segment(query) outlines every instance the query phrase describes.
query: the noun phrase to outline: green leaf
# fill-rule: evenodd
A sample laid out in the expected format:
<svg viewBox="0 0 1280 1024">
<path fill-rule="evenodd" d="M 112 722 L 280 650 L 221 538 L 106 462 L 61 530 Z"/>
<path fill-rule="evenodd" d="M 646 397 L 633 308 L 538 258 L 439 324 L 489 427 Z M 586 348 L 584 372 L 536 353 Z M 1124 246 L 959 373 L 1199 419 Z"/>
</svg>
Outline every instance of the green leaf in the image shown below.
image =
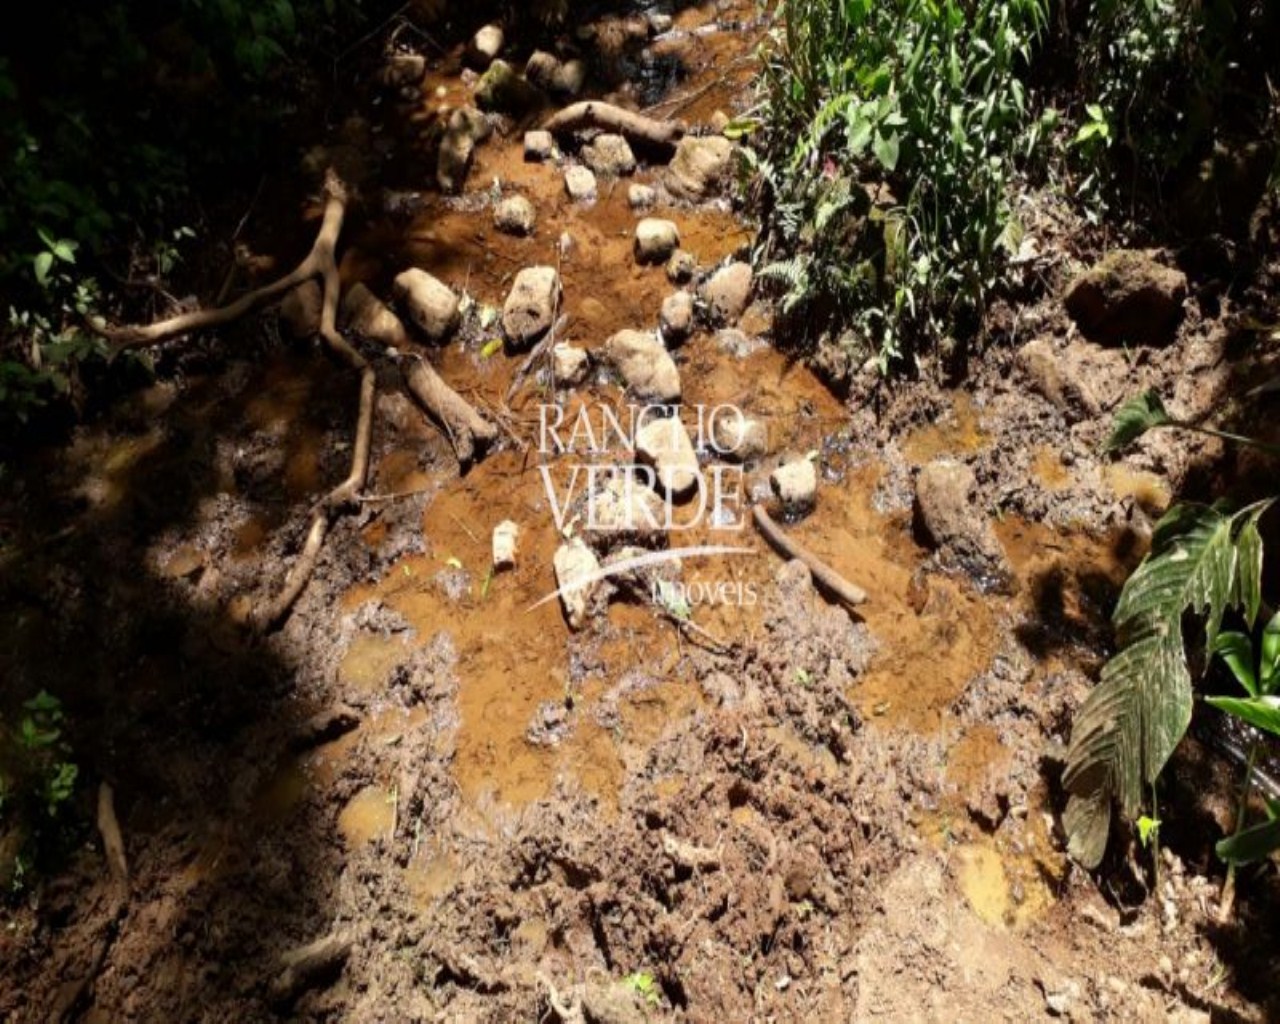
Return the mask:
<svg viewBox="0 0 1280 1024">
<path fill-rule="evenodd" d="M 1280 697 L 1270 696 L 1248 698 L 1210 697 L 1206 699 L 1207 703 L 1255 727 L 1280 737 Z"/>
<path fill-rule="evenodd" d="M 1260 647 L 1261 651 L 1259 662 L 1260 689 L 1265 694 L 1269 694 L 1280 681 L 1280 611 L 1263 628 Z"/>
<path fill-rule="evenodd" d="M 896 168 L 900 150 L 900 137 L 896 132 L 886 137 L 876 131 L 873 142 L 873 150 L 877 159 L 884 168 L 891 172 Z"/>
<path fill-rule="evenodd" d="M 1280 820 L 1271 820 L 1242 831 L 1233 836 L 1219 842 L 1215 847 L 1218 857 L 1230 864 L 1242 864 L 1264 859 L 1280 848 Z"/>
<path fill-rule="evenodd" d="M 34 269 L 36 280 L 40 285 L 44 285 L 47 280 L 54 261 L 53 253 L 49 251 L 45 251 L 36 255 L 34 259 Z"/>
<path fill-rule="evenodd" d="M 1138 818 L 1136 822 L 1139 834 L 1140 843 L 1145 849 L 1149 846 L 1153 836 L 1158 834 L 1162 822 L 1157 818 L 1153 818 L 1144 814 Z"/>
<path fill-rule="evenodd" d="M 1105 852 L 1111 803 L 1117 800 L 1127 818 L 1140 811 L 1143 787 L 1154 781 L 1186 731 L 1192 712 L 1191 680 L 1185 657 L 1181 618 L 1187 610 L 1203 617 L 1207 645 L 1213 649 L 1225 610 L 1239 592 L 1236 536 L 1240 523 L 1256 519 L 1269 503 L 1260 503 L 1231 516 L 1208 506 L 1178 505 L 1157 524 L 1151 552 L 1125 584 L 1114 614 L 1120 650 L 1102 669 L 1099 685 L 1089 694 L 1074 722 L 1063 782 L 1070 796 L 1064 820 L 1071 855 L 1087 867 L 1096 867 Z"/>
<path fill-rule="evenodd" d="M 480 351 L 480 356 L 485 359 L 490 358 L 503 348 L 503 340 L 499 337 L 494 337 L 485 342 Z"/>
<path fill-rule="evenodd" d="M 1122 450 L 1151 429 L 1173 423 L 1158 395 L 1153 391 L 1148 391 L 1125 403 L 1117 413 L 1111 433 L 1103 448 L 1104 454 Z"/>
<path fill-rule="evenodd" d="M 1253 651 L 1250 637 L 1238 632 L 1227 632 L 1219 635 L 1209 653 L 1219 655 L 1226 664 L 1242 687 L 1252 696 L 1258 696 L 1258 691 L 1253 666 Z"/>
</svg>

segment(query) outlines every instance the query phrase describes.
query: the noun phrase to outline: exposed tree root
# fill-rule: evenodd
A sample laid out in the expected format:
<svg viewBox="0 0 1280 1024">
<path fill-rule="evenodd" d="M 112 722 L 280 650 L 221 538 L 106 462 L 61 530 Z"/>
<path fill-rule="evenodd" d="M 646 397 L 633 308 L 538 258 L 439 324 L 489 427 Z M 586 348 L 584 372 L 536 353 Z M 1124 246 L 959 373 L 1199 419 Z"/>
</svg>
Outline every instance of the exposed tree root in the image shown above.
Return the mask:
<svg viewBox="0 0 1280 1024">
<path fill-rule="evenodd" d="M 683 126 L 676 122 L 660 121 L 626 109 L 598 101 L 585 101 L 570 105 L 548 119 L 543 126 L 545 130 L 560 134 L 587 128 L 597 128 L 621 134 L 629 140 L 657 149 L 670 151 L 685 132 Z"/>
<path fill-rule="evenodd" d="M 288 951 L 280 957 L 280 972 L 269 987 L 272 1000 L 278 1004 L 286 1004 L 307 988 L 319 983 L 331 974 L 336 974 L 348 957 L 354 944 L 354 937 L 349 932 L 338 932 L 323 937 L 306 945 Z"/>
<path fill-rule="evenodd" d="M 97 810 L 97 823 L 112 880 L 120 890 L 127 891 L 129 874 L 123 839 L 114 808 L 113 792 L 109 784 L 102 782 L 99 788 Z"/>
<path fill-rule="evenodd" d="M 851 608 L 867 601 L 867 592 L 847 580 L 806 548 L 787 536 L 773 520 L 762 506 L 756 504 L 753 508 L 753 516 L 756 526 L 773 547 L 788 558 L 798 559 L 808 567 L 819 587 Z"/>
<path fill-rule="evenodd" d="M 325 181 L 325 207 L 321 226 L 310 252 L 295 269 L 279 279 L 250 292 L 228 305 L 185 313 L 148 325 L 109 329 L 104 332 L 119 350 L 149 346 L 181 335 L 225 325 L 316 277 L 323 285 L 319 333 L 330 349 L 361 376 L 358 410 L 350 472 L 346 478 L 317 503 L 303 547 L 279 593 L 258 605 L 250 612 L 249 624 L 261 631 L 275 628 L 283 621 L 311 577 L 334 516 L 355 506 L 368 474 L 376 375 L 370 365 L 339 333 L 336 326 L 340 287 L 335 251 L 345 215 L 347 195 L 344 185 L 331 170 Z"/>
<path fill-rule="evenodd" d="M 403 364 L 405 380 L 410 391 L 439 424 L 449 438 L 459 462 L 464 466 L 470 464 L 498 435 L 498 429 L 446 383 L 424 359 L 413 359 Z"/>
</svg>

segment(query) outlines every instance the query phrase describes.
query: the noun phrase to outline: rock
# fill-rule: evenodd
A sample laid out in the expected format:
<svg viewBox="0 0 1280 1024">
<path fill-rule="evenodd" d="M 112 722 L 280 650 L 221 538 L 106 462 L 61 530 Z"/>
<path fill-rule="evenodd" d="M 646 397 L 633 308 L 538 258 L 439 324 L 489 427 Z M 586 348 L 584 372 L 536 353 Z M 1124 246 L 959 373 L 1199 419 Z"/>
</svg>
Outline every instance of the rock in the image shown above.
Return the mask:
<svg viewBox="0 0 1280 1024">
<path fill-rule="evenodd" d="M 677 557 L 671 557 L 655 564 L 640 565 L 615 571 L 610 577 L 614 582 L 650 596 L 658 592 L 662 584 L 673 584 L 679 581 L 683 562 Z M 643 557 L 650 553 L 649 549 L 633 545 L 623 545 L 612 552 L 604 561 L 605 567 L 612 567 L 620 563 Z M 643 491 L 654 501 L 661 505 L 650 489 L 644 486 Z"/>
<path fill-rule="evenodd" d="M 360 336 L 392 348 L 402 348 L 408 340 L 406 329 L 400 319 L 363 284 L 358 282 L 348 288 L 343 298 L 341 309 L 342 319 L 350 329 Z"/>
<path fill-rule="evenodd" d="M 664 340 L 680 341 L 688 337 L 693 328 L 694 308 L 692 296 L 686 291 L 679 291 L 668 296 L 663 302 L 659 317 L 659 327 Z"/>
<path fill-rule="evenodd" d="M 476 85 L 474 94 L 477 106 L 486 111 L 516 115 L 529 111 L 541 102 L 541 95 L 537 89 L 523 78 L 507 63 L 500 59 L 495 59 Z"/>
<path fill-rule="evenodd" d="M 541 162 L 551 159 L 555 152 L 555 143 L 551 132 L 540 130 L 532 130 L 525 133 L 524 138 L 524 159 L 529 162 Z"/>
<path fill-rule="evenodd" d="M 585 581 L 600 569 L 600 565 L 595 555 L 580 538 L 575 538 L 560 546 L 553 557 L 553 565 L 561 600 L 566 618 L 571 628 L 577 630 L 584 626 L 588 618 L 589 606 L 599 587 L 600 580 Z"/>
<path fill-rule="evenodd" d="M 393 288 L 398 301 L 407 312 L 411 321 L 431 341 L 442 341 L 458 327 L 461 318 L 459 298 L 449 287 L 424 270 L 413 268 L 403 272 L 395 278 Z"/>
<path fill-rule="evenodd" d="M 650 209 L 656 202 L 657 197 L 656 190 L 651 186 L 634 182 L 628 189 L 628 204 L 634 210 Z"/>
<path fill-rule="evenodd" d="M 700 474 L 697 456 L 687 431 L 677 415 L 668 417 L 647 419 L 635 434 L 635 459 L 642 464 L 652 466 L 656 471 L 658 484 L 663 492 L 675 498 L 687 497 L 698 486 Z"/>
<path fill-rule="evenodd" d="M 781 464 L 770 474 L 770 484 L 773 491 L 788 512 L 801 512 L 810 510 L 816 502 L 817 480 L 816 468 L 813 461 L 807 458 L 801 458 Z"/>
<path fill-rule="evenodd" d="M 477 31 L 471 41 L 467 54 L 468 60 L 476 67 L 482 70 L 487 69 L 500 54 L 504 46 L 505 38 L 502 28 L 494 24 L 487 24 Z"/>
<path fill-rule="evenodd" d="M 714 417 L 712 424 L 712 438 L 715 449 L 723 456 L 743 463 L 762 457 L 768 450 L 768 425 L 763 421 L 743 414 L 733 415 L 722 412 Z"/>
<path fill-rule="evenodd" d="M 584 61 L 573 59 L 563 62 L 551 53 L 539 50 L 530 55 L 525 68 L 525 76 L 528 81 L 542 90 L 564 97 L 574 97 L 580 93 L 586 81 L 587 69 Z"/>
<path fill-rule="evenodd" d="M 566 190 L 571 199 L 577 202 L 592 202 L 596 199 L 597 191 L 596 177 L 587 167 L 575 165 L 566 169 L 564 177 Z"/>
<path fill-rule="evenodd" d="M 660 340 L 654 333 L 623 329 L 608 339 L 604 346 L 604 357 L 618 372 L 634 396 L 642 400 L 663 403 L 673 403 L 680 401 L 681 389 L 679 374 L 674 362 Z"/>
<path fill-rule="evenodd" d="M 492 549 L 493 567 L 497 570 L 515 568 L 518 546 L 519 526 L 511 520 L 504 520 L 495 527 L 492 536 Z"/>
<path fill-rule="evenodd" d="M 708 316 L 716 323 L 733 323 L 737 321 L 749 305 L 753 283 L 753 273 L 749 264 L 742 262 L 734 262 L 718 270 L 699 287 L 699 296 L 707 309 Z"/>
<path fill-rule="evenodd" d="M 731 119 L 725 111 L 717 109 L 712 114 L 708 120 L 708 126 L 714 133 L 719 134 L 723 133 L 725 128 L 731 123 Z"/>
<path fill-rule="evenodd" d="M 1064 296 L 1065 308 L 1088 338 L 1102 342 L 1160 346 L 1169 344 L 1174 338 L 1187 292 L 1187 280 L 1182 272 L 1159 264 L 1151 253 L 1135 250 L 1116 250 L 1072 281 Z"/>
<path fill-rule="evenodd" d="M 1100 411 L 1100 404 L 1087 377 L 1078 372 L 1080 365 L 1058 354 L 1049 338 L 1036 338 L 1017 351 L 1016 364 L 1034 390 L 1073 420 L 1097 416 Z"/>
<path fill-rule="evenodd" d="M 381 84 L 390 89 L 401 89 L 417 85 L 425 77 L 426 67 L 426 58 L 419 54 L 396 54 L 389 57 L 383 65 L 379 77 Z"/>
<path fill-rule="evenodd" d="M 661 543 L 665 536 L 666 509 L 663 502 L 633 466 L 621 469 L 610 476 L 603 486 L 597 488 L 585 499 L 585 509 L 579 509 L 583 536 L 597 550 L 606 551 L 623 542 L 653 546 Z"/>
<path fill-rule="evenodd" d="M 289 334 L 296 339 L 303 339 L 313 337 L 319 330 L 323 299 L 321 285 L 315 279 L 307 281 L 288 292 L 280 306 L 280 318 Z"/>
<path fill-rule="evenodd" d="M 525 196 L 517 194 L 506 198 L 497 204 L 494 211 L 494 223 L 498 230 L 510 235 L 525 236 L 533 233 L 536 219 L 536 214 L 533 204 Z"/>
<path fill-rule="evenodd" d="M 605 133 L 597 136 L 581 149 L 582 160 L 597 174 L 609 177 L 618 177 L 632 174 L 636 168 L 636 161 L 631 148 L 626 139 L 621 135 Z"/>
<path fill-rule="evenodd" d="M 717 706 L 731 708 L 737 706 L 741 702 L 742 696 L 741 689 L 736 681 L 730 676 L 722 672 L 712 672 L 700 680 L 700 686 L 705 697 Z"/>
<path fill-rule="evenodd" d="M 666 261 L 675 250 L 679 243 L 678 229 L 674 223 L 668 220 L 652 218 L 644 218 L 636 225 L 634 251 L 637 262 L 644 264 L 654 264 Z"/>
<path fill-rule="evenodd" d="M 655 35 L 660 35 L 671 30 L 674 22 L 672 15 L 654 11 L 647 14 L 647 18 L 651 33 Z"/>
<path fill-rule="evenodd" d="M 464 107 L 453 112 L 441 141 L 437 162 L 437 183 L 442 192 L 449 194 L 460 192 L 465 184 L 475 146 L 488 138 L 493 131 L 482 113 L 471 107 Z"/>
<path fill-rule="evenodd" d="M 957 558 L 966 569 L 972 572 L 1004 571 L 1003 552 L 988 519 L 973 504 L 976 479 L 973 470 L 963 463 L 945 458 L 932 461 L 920 470 L 916 480 L 915 515 L 917 525 L 930 543 Z"/>
<path fill-rule="evenodd" d="M 553 267 L 532 267 L 519 271 L 505 304 L 502 317 L 503 332 L 512 348 L 525 349 L 551 328 L 561 291 L 559 276 Z"/>
<path fill-rule="evenodd" d="M 718 192 L 729 183 L 733 168 L 734 145 L 721 135 L 703 137 L 687 136 L 678 143 L 675 154 L 668 168 L 665 179 L 668 190 L 677 197 L 690 201 L 700 201 Z"/>
<path fill-rule="evenodd" d="M 716 332 L 714 340 L 717 349 L 737 359 L 745 359 L 761 349 L 767 347 L 767 343 L 763 338 L 750 336 L 736 328 L 723 328 Z"/>
<path fill-rule="evenodd" d="M 666 274 L 671 283 L 682 284 L 689 282 L 697 271 L 697 261 L 693 254 L 682 249 L 678 249 L 671 254 L 666 266 Z"/>
<path fill-rule="evenodd" d="M 572 386 L 582 383 L 587 377 L 590 367 L 589 355 L 585 350 L 563 343 L 558 343 L 552 349 L 554 381 L 557 385 Z"/>
</svg>

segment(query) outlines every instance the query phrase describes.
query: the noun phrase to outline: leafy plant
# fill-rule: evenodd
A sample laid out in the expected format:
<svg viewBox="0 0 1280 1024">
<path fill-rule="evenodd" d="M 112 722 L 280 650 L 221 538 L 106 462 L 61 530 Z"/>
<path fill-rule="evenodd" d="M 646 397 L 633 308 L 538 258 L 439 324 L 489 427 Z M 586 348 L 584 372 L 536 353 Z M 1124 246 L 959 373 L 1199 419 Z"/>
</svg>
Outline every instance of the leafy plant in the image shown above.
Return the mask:
<svg viewBox="0 0 1280 1024">
<path fill-rule="evenodd" d="M 1250 637 L 1245 633 L 1229 632 L 1218 635 L 1212 649 L 1228 667 L 1247 694 L 1246 698 L 1217 696 L 1207 698 L 1207 703 L 1265 733 L 1280 737 L 1280 630 L 1280 613 L 1276 613 L 1262 629 L 1257 660 L 1253 656 L 1253 645 Z M 1217 844 L 1217 855 L 1232 865 L 1261 859 L 1280 849 L 1280 807 L 1268 803 L 1268 820 L 1245 829 L 1246 818 L 1258 745 L 1256 741 L 1250 749 L 1239 807 L 1235 834 Z"/>
<path fill-rule="evenodd" d="M 638 971 L 630 974 L 622 980 L 622 985 L 641 996 L 646 1003 L 652 1006 L 658 1005 L 660 997 L 657 981 L 652 974 L 646 971 Z"/>
<path fill-rule="evenodd" d="M 1217 506 L 1177 504 L 1157 523 L 1150 552 L 1125 584 L 1113 616 L 1119 651 L 1102 669 L 1100 681 L 1083 704 L 1074 721 L 1063 780 L 1070 797 L 1063 817 L 1071 855 L 1087 867 L 1096 867 L 1105 853 L 1113 804 L 1117 803 L 1130 821 L 1140 813 L 1143 787 L 1153 784 L 1188 728 L 1192 712 L 1192 680 L 1186 659 L 1183 619 L 1188 611 L 1200 620 L 1208 650 L 1229 650 L 1235 639 L 1222 640 L 1221 625 L 1228 610 L 1236 610 L 1251 627 L 1260 610 L 1263 545 L 1257 522 L 1273 503 L 1267 499 L 1232 514 Z M 1123 406 L 1106 447 L 1114 451 L 1151 428 L 1175 425 L 1156 396 L 1149 393 Z"/>
</svg>

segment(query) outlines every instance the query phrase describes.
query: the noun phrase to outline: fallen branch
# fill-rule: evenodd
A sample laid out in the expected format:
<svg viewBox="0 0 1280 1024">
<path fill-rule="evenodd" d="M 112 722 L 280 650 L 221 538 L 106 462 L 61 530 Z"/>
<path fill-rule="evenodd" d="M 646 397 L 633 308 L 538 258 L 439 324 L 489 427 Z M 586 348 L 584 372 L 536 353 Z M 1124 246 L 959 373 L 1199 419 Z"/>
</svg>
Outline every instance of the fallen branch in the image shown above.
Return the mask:
<svg viewBox="0 0 1280 1024">
<path fill-rule="evenodd" d="M 763 506 L 757 505 L 753 507 L 753 516 L 756 526 L 774 548 L 788 558 L 797 559 L 806 565 L 812 574 L 815 581 L 821 588 L 851 608 L 867 601 L 867 593 L 846 579 L 811 552 L 785 534 L 769 515 Z"/>
<path fill-rule="evenodd" d="M 325 207 L 320 229 L 309 253 L 296 268 L 279 279 L 249 292 L 228 305 L 188 312 L 148 325 L 104 329 L 103 333 L 119 351 L 153 345 L 178 336 L 225 325 L 316 277 L 322 283 L 322 302 L 318 332 L 332 352 L 360 374 L 361 382 L 351 466 L 348 476 L 316 504 L 304 545 L 277 596 L 253 608 L 248 623 L 260 632 L 277 627 L 287 615 L 311 577 L 334 516 L 354 506 L 367 478 L 376 380 L 372 366 L 339 334 L 336 325 L 340 286 L 335 250 L 345 215 L 347 195 L 344 185 L 331 170 L 325 181 Z"/>
<path fill-rule="evenodd" d="M 562 134 L 588 128 L 597 128 L 621 134 L 632 142 L 637 142 L 656 149 L 671 150 L 684 133 L 683 126 L 675 122 L 659 121 L 626 109 L 597 101 L 585 101 L 570 105 L 554 115 L 544 123 L 543 128 L 551 133 Z"/>
<path fill-rule="evenodd" d="M 449 438 L 459 462 L 464 466 L 472 462 L 497 436 L 498 429 L 447 384 L 424 359 L 415 359 L 403 364 L 405 380 L 410 391 L 439 424 Z"/>
<path fill-rule="evenodd" d="M 677 838 L 666 832 L 662 837 L 662 844 L 664 852 L 675 865 L 691 870 L 704 871 L 716 870 L 722 865 L 719 851 L 699 846 Z"/>
<path fill-rule="evenodd" d="M 113 881 L 122 892 L 127 892 L 129 876 L 125 851 L 122 835 L 114 809 L 113 791 L 108 783 L 104 782 L 99 786 L 97 809 L 97 826 L 102 839 L 109 872 Z"/>
</svg>

